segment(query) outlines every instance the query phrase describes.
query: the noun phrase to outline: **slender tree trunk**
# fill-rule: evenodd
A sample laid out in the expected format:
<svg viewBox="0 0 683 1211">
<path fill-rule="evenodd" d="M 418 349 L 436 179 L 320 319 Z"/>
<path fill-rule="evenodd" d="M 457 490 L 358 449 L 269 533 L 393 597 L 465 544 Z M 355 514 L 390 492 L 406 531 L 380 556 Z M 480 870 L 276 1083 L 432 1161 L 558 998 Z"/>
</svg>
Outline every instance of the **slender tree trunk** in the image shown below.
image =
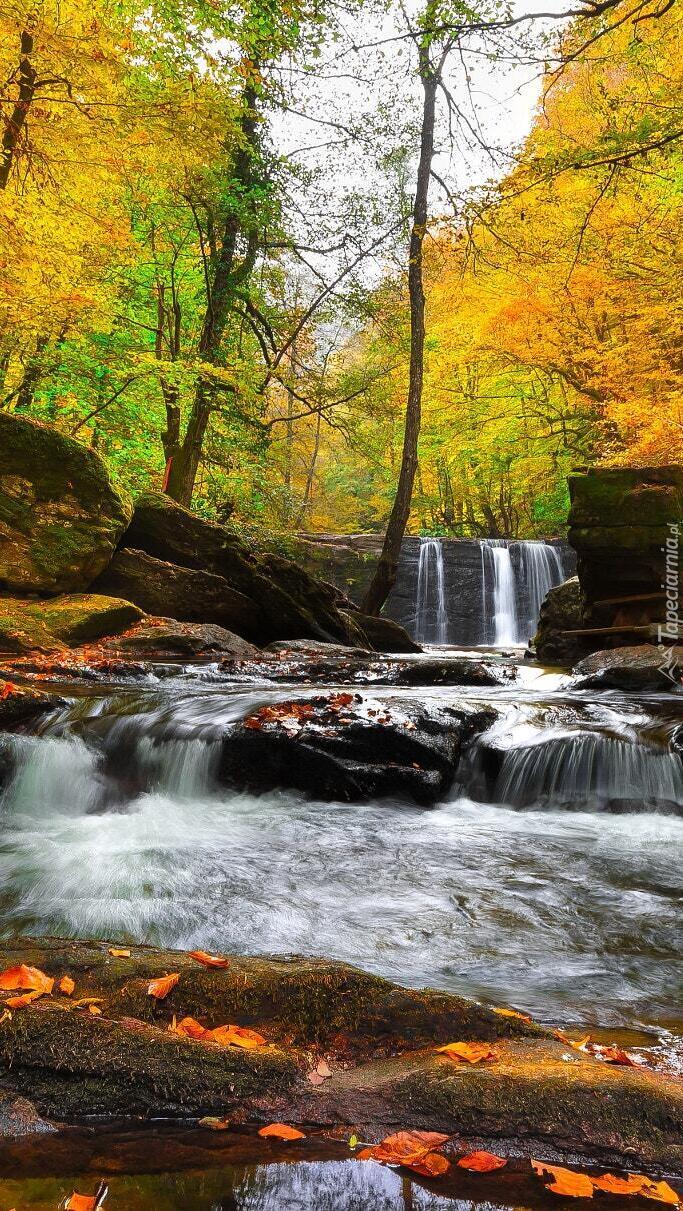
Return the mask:
<svg viewBox="0 0 683 1211">
<path fill-rule="evenodd" d="M 211 365 L 220 365 L 222 343 L 232 307 L 235 290 L 247 280 L 254 266 L 259 245 L 256 214 L 243 218 L 236 213 L 229 213 L 225 219 L 220 246 L 214 258 L 204 260 L 207 280 L 207 302 L 198 349 L 200 359 Z M 192 408 L 183 438 L 176 443 L 175 451 L 168 459 L 165 480 L 165 492 L 182 505 L 190 506 L 202 452 L 204 438 L 215 403 L 217 388 L 202 375 L 197 382 Z M 235 156 L 233 178 L 239 184 L 242 195 L 247 196 L 253 184 L 254 156 L 258 134 L 256 106 L 257 96 L 253 85 L 248 84 L 243 92 L 241 128 L 244 141 Z M 238 241 L 241 234 L 246 237 L 246 249 L 242 257 L 238 257 Z"/>
<path fill-rule="evenodd" d="M 410 362 L 403 448 L 397 489 L 387 526 L 381 555 L 371 583 L 362 604 L 362 609 L 371 615 L 379 613 L 395 581 L 402 543 L 410 513 L 412 495 L 417 465 L 418 439 L 420 434 L 425 332 L 425 301 L 423 279 L 423 244 L 427 226 L 429 185 L 434 149 L 435 108 L 438 77 L 430 65 L 428 47 L 423 44 L 420 48 L 420 72 L 424 94 L 420 151 L 409 253 L 408 285 L 410 310 Z"/>
<path fill-rule="evenodd" d="M 22 129 L 27 119 L 30 108 L 34 98 L 37 73 L 30 58 L 34 48 L 33 34 L 23 30 L 20 40 L 20 58 L 18 76 L 19 98 L 7 122 L 2 139 L 0 154 L 0 189 L 5 189 L 8 183 L 13 162 Z"/>
</svg>

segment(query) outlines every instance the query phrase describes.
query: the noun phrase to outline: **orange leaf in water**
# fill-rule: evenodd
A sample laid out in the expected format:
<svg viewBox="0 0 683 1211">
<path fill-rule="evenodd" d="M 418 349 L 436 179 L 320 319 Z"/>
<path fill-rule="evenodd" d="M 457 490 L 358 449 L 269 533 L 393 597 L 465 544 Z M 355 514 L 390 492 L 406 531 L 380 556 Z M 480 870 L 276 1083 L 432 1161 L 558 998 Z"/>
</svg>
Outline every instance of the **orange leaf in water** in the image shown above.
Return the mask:
<svg viewBox="0 0 683 1211">
<path fill-rule="evenodd" d="M 26 1006 L 44 995 L 41 991 L 34 990 L 21 995 L 9 998 L 5 1001 L 5 1005 L 14 1009 Z"/>
<path fill-rule="evenodd" d="M 594 1191 L 593 1181 L 589 1176 L 572 1170 L 542 1162 L 531 1160 L 531 1164 L 536 1174 L 542 1178 L 551 1176 L 552 1180 L 545 1188 L 556 1194 L 571 1197 L 592 1198 Z"/>
<path fill-rule="evenodd" d="M 65 1205 L 65 1211 L 95 1211 L 97 1205 L 95 1196 L 82 1195 L 74 1192 Z"/>
<path fill-rule="evenodd" d="M 474 1064 L 486 1061 L 494 1061 L 499 1058 L 498 1053 L 488 1043 L 475 1042 L 471 1043 L 463 1042 L 457 1042 L 434 1048 L 437 1052 L 445 1054 L 449 1060 L 456 1063 L 463 1062 Z"/>
<path fill-rule="evenodd" d="M 91 1015 L 96 1016 L 101 1015 L 102 1011 L 97 1004 L 92 1003 L 88 1005 L 88 1010 Z"/>
<path fill-rule="evenodd" d="M 6 682 L 0 692 L 0 702 L 6 699 L 16 692 L 17 688 L 15 684 L 10 682 Z"/>
<path fill-rule="evenodd" d="M 227 1130 L 231 1125 L 230 1120 L 225 1118 L 222 1119 L 217 1117 L 209 1116 L 205 1116 L 198 1121 L 198 1125 L 213 1130 Z"/>
<path fill-rule="evenodd" d="M 282 1140 L 296 1140 L 305 1138 L 304 1133 L 284 1123 L 273 1123 L 259 1129 L 258 1134 L 264 1138 L 274 1138 Z"/>
<path fill-rule="evenodd" d="M 472 1171 L 485 1173 L 494 1171 L 502 1168 L 507 1164 L 507 1160 L 489 1152 L 485 1151 L 475 1151 L 458 1160 L 457 1165 L 462 1168 Z"/>
<path fill-rule="evenodd" d="M 632 1057 L 624 1050 L 616 1046 L 606 1046 L 595 1044 L 590 1048 L 591 1053 L 604 1062 L 617 1064 L 627 1066 L 638 1066 Z"/>
<path fill-rule="evenodd" d="M 446 1157 L 439 1153 L 431 1152 L 425 1155 L 422 1159 L 411 1163 L 405 1167 L 423 1176 L 430 1177 L 434 1177 L 441 1176 L 448 1171 L 450 1167 L 450 1163 Z"/>
<path fill-rule="evenodd" d="M 262 1035 L 255 1031 L 235 1025 L 225 1025 L 208 1031 L 205 1037 L 210 1040 L 225 1046 L 236 1046 L 245 1049 L 252 1049 L 264 1045 L 267 1041 Z"/>
<path fill-rule="evenodd" d="M 178 1024 L 174 1018 L 169 1030 L 173 1033 L 196 1040 L 202 1039 L 209 1033 L 206 1028 L 193 1018 L 188 1016 L 183 1018 Z"/>
<path fill-rule="evenodd" d="M 60 992 L 69 996 L 75 991 L 75 983 L 73 979 L 67 975 L 65 975 L 60 979 L 58 987 Z"/>
<path fill-rule="evenodd" d="M 114 948 L 110 948 L 108 953 L 114 957 L 130 957 L 131 953 L 129 949 Z"/>
<path fill-rule="evenodd" d="M 51 993 L 54 985 L 54 979 L 45 975 L 41 970 L 22 964 L 8 969 L 0 973 L 0 989 L 27 989 L 34 990 L 43 994 Z"/>
<path fill-rule="evenodd" d="M 221 956 L 213 955 L 201 950 L 189 952 L 191 957 L 204 966 L 211 968 L 225 968 L 229 965 L 227 958 Z"/>
<path fill-rule="evenodd" d="M 152 996 L 160 1000 L 165 998 L 175 986 L 179 979 L 179 973 L 169 974 L 169 975 L 152 980 L 149 984 L 147 989 L 148 995 Z"/>
<path fill-rule="evenodd" d="M 398 1132 L 386 1137 L 378 1144 L 364 1149 L 357 1155 L 361 1159 L 373 1159 L 386 1164 L 396 1164 L 410 1167 L 424 1159 L 427 1155 L 447 1141 L 449 1136 L 441 1133 L 414 1130 Z"/>
<path fill-rule="evenodd" d="M 500 1016 L 519 1019 L 527 1023 L 531 1023 L 532 1021 L 531 1017 L 518 1011 L 506 1008 L 494 1008 L 492 1011 Z"/>
<path fill-rule="evenodd" d="M 657 1182 L 643 1175 L 637 1174 L 629 1174 L 623 1177 L 608 1173 L 592 1179 L 594 1188 L 602 1192 L 622 1196 L 637 1196 L 662 1202 L 675 1206 L 679 1206 L 681 1201 L 676 1191 L 664 1181 Z"/>
</svg>

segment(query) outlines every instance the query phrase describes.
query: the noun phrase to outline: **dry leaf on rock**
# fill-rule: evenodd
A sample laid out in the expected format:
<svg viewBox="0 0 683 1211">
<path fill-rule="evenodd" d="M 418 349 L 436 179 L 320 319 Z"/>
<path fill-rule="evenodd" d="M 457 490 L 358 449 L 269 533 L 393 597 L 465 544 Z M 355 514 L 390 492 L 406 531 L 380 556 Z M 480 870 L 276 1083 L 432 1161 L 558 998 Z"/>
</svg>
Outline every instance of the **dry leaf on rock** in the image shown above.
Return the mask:
<svg viewBox="0 0 683 1211">
<path fill-rule="evenodd" d="M 64 994 L 69 996 L 74 992 L 75 986 L 74 980 L 70 976 L 66 975 L 60 979 L 58 986 L 59 991 Z"/>
<path fill-rule="evenodd" d="M 114 948 L 110 948 L 108 953 L 114 957 L 130 957 L 131 953 L 129 949 Z"/>
<path fill-rule="evenodd" d="M 8 969 L 0 973 L 0 989 L 5 990 L 22 989 L 33 990 L 42 994 L 51 994 L 55 980 L 36 968 L 22 964 Z"/>
<path fill-rule="evenodd" d="M 463 1062 L 473 1064 L 489 1061 L 496 1061 L 499 1057 L 498 1052 L 487 1043 L 475 1042 L 455 1042 L 433 1049 L 437 1052 L 445 1054 L 447 1058 L 453 1062 L 459 1063 Z"/>
<path fill-rule="evenodd" d="M 483 1173 L 490 1172 L 500 1169 L 507 1164 L 507 1160 L 489 1152 L 485 1151 L 475 1151 L 457 1160 L 457 1165 L 462 1168 L 470 1171 Z"/>
<path fill-rule="evenodd" d="M 224 1025 L 209 1031 L 204 1037 L 208 1040 L 213 1041 L 225 1046 L 236 1046 L 245 1049 L 252 1049 L 264 1045 L 267 1041 L 261 1034 L 253 1030 L 235 1025 Z"/>
<path fill-rule="evenodd" d="M 191 957 L 204 966 L 211 968 L 222 969 L 228 967 L 228 959 L 222 956 L 213 955 L 201 950 L 189 952 L 190 957 Z"/>
<path fill-rule="evenodd" d="M 228 1130 L 231 1124 L 229 1119 L 225 1118 L 220 1118 L 212 1116 L 205 1116 L 198 1121 L 198 1125 L 213 1130 Z"/>
<path fill-rule="evenodd" d="M 492 1011 L 500 1016 L 519 1019 L 527 1023 L 532 1023 L 532 1017 L 518 1011 L 506 1008 L 494 1008 Z"/>
<path fill-rule="evenodd" d="M 183 1018 L 178 1024 L 175 1018 L 169 1027 L 169 1031 L 185 1037 L 197 1040 L 201 1040 L 209 1033 L 206 1028 L 193 1018 L 188 1016 Z"/>
<path fill-rule="evenodd" d="M 41 991 L 29 991 L 29 992 L 13 997 L 7 999 L 4 1004 L 13 1009 L 21 1008 L 33 1002 L 44 995 Z"/>
<path fill-rule="evenodd" d="M 272 1138 L 289 1141 L 301 1139 L 305 1138 L 304 1133 L 295 1128 L 283 1123 L 273 1123 L 259 1129 L 258 1134 L 264 1138 Z"/>
<path fill-rule="evenodd" d="M 155 979 L 150 982 L 147 989 L 148 995 L 152 996 L 159 1000 L 165 999 L 178 982 L 179 978 L 179 973 L 174 973 L 166 976 Z"/>
</svg>

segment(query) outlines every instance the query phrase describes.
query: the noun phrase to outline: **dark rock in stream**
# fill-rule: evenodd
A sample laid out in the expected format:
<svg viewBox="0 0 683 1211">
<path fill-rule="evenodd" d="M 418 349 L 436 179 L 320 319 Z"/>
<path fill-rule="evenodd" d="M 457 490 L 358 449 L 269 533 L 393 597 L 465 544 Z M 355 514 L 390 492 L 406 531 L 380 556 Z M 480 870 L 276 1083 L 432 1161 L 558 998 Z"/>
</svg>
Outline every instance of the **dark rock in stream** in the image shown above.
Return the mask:
<svg viewBox="0 0 683 1211">
<path fill-rule="evenodd" d="M 265 706 L 226 732 L 218 778 L 240 788 L 259 792 L 278 787 L 293 787 L 312 797 L 330 800 L 356 801 L 387 796 L 431 805 L 451 787 L 462 750 L 470 739 L 491 725 L 496 715 L 491 709 L 445 706 L 398 699 L 382 702 L 364 701 L 359 694 L 341 693 Z"/>
<path fill-rule="evenodd" d="M 317 684 L 400 687 L 416 686 L 453 686 L 488 687 L 505 685 L 516 678 L 516 668 L 492 662 L 471 660 L 466 658 L 426 658 L 402 661 L 352 649 L 336 649 L 331 644 L 329 653 L 312 647 L 308 659 L 299 659 L 299 650 L 283 644 L 281 650 L 273 653 L 280 658 L 254 662 L 224 661 L 220 669 L 227 677 L 234 676 L 237 681 L 266 680 L 275 684 Z"/>
<path fill-rule="evenodd" d="M 667 690 L 672 691 L 680 690 L 683 683 L 683 645 L 657 646 L 649 644 L 598 651 L 582 660 L 574 667 L 573 673 L 578 679 L 574 684 L 575 689 L 613 689 L 629 691 Z"/>
</svg>

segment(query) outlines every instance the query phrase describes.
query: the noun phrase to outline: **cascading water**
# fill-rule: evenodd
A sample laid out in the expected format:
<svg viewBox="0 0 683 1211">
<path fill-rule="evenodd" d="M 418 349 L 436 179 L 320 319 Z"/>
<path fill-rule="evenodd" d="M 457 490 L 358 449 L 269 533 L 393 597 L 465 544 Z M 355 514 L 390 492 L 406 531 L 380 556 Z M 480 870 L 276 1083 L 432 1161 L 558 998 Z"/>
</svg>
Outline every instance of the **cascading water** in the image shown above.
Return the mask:
<svg viewBox="0 0 683 1211">
<path fill-rule="evenodd" d="M 559 553 L 551 544 L 540 541 L 521 541 L 510 544 L 506 539 L 480 539 L 482 570 L 482 645 L 505 646 L 524 644 L 533 637 L 537 627 L 541 605 L 549 589 L 563 582 L 564 573 Z"/>
<path fill-rule="evenodd" d="M 518 641 L 518 627 L 516 597 L 516 584 L 509 546 L 504 540 L 492 539 L 485 539 L 481 541 L 482 561 L 482 605 L 484 629 L 491 635 L 485 634 L 483 642 L 489 642 L 496 646 L 515 645 Z M 491 613 L 491 602 L 494 608 Z"/>
<path fill-rule="evenodd" d="M 560 554 L 553 545 L 540 541 L 525 541 L 520 543 L 522 568 L 528 599 L 528 610 L 526 620 L 526 639 L 532 638 L 537 628 L 541 606 L 549 590 L 563 581 L 564 575 Z"/>
<path fill-rule="evenodd" d="M 76 701 L 39 725 L 40 734 L 5 737 L 0 769 L 13 768 L 1 794 L 0 892 L 5 930 L 97 937 L 221 951 L 328 954 L 409 984 L 438 986 L 503 1003 L 523 979 L 527 1008 L 558 1020 L 567 1004 L 586 1017 L 595 1003 L 617 1023 L 676 1012 L 665 964 L 678 948 L 676 916 L 681 872 L 675 849 L 683 837 L 683 766 L 675 747 L 680 714 L 672 695 L 661 709 L 610 699 L 597 703 L 555 689 L 538 692 L 532 680 L 491 689 L 488 700 L 499 720 L 464 756 L 450 799 L 429 812 L 390 800 L 357 804 L 304 800 L 294 792 L 241 793 L 221 784 L 221 754 L 226 728 L 253 708 L 292 694 L 292 688 L 250 690 L 215 683 L 215 675 L 195 670 L 192 681 Z M 472 691 L 446 687 L 429 690 L 442 704 L 467 700 Z M 368 691 L 380 705 L 388 691 Z"/>
<path fill-rule="evenodd" d="M 448 617 L 446 597 L 443 551 L 441 540 L 434 538 L 421 538 L 419 552 L 416 611 L 415 620 L 415 637 L 418 642 L 445 645 L 448 641 Z"/>
</svg>

